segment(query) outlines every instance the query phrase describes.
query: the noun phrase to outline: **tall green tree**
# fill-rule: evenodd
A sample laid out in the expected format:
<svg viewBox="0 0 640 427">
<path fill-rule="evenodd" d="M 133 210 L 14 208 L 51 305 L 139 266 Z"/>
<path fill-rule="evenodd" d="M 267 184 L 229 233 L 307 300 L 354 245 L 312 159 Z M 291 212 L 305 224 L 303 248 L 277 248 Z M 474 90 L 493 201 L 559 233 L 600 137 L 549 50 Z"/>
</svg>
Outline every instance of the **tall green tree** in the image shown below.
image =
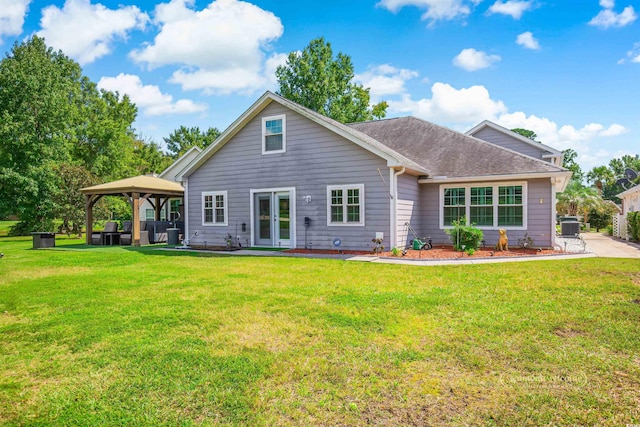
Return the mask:
<svg viewBox="0 0 640 427">
<path fill-rule="evenodd" d="M 578 154 L 575 150 L 571 149 L 566 149 L 562 151 L 563 155 L 563 167 L 573 172 L 571 179 L 572 181 L 576 181 L 582 183 L 584 178 L 584 174 L 580 166 L 577 162 L 577 158 Z"/>
<path fill-rule="evenodd" d="M 624 155 L 622 157 L 611 159 L 608 165 L 603 165 L 592 168 L 586 175 L 586 180 L 597 188 L 601 192 L 603 199 L 615 201 L 617 203 L 621 202 L 616 195 L 625 190 L 621 185 L 617 184 L 617 180 L 624 177 L 626 169 L 631 169 L 640 174 L 640 156 L 636 155 Z M 632 182 L 640 185 L 640 177 Z"/>
<path fill-rule="evenodd" d="M 21 219 L 19 223 L 12 231 L 13 235 L 35 230 L 51 230 L 57 209 L 55 196 L 58 189 L 56 169 L 59 164 L 72 164 L 82 166 L 99 177 L 113 177 L 126 169 L 131 124 L 135 118 L 136 110 L 126 97 L 122 99 L 111 93 L 97 91 L 96 86 L 83 76 L 80 66 L 62 53 L 46 46 L 44 39 L 35 36 L 21 43 L 16 43 L 0 64 L 0 195 L 0 216 L 15 214 Z"/>
<path fill-rule="evenodd" d="M 640 174 L 640 155 L 624 155 L 624 156 L 610 160 L 609 167 L 613 173 L 616 178 L 622 178 L 626 169 L 631 169 Z"/>
<path fill-rule="evenodd" d="M 137 137 L 134 144 L 132 163 L 133 170 L 132 175 L 140 175 L 150 173 L 160 173 L 170 166 L 174 160 L 172 157 L 164 153 L 159 145 L 149 138 Z"/>
<path fill-rule="evenodd" d="M 330 44 L 322 38 L 318 38 L 311 41 L 309 45 L 301 52 L 290 52 L 286 64 L 278 67 L 276 71 L 276 75 L 279 87 L 277 93 L 284 97 L 343 123 L 360 122 L 385 117 L 388 104 L 384 101 L 374 106 L 370 106 L 370 98 L 369 89 L 353 82 L 354 70 L 351 59 L 348 55 L 339 52 L 335 58 Z"/>
<path fill-rule="evenodd" d="M 587 182 L 595 186 L 595 187 L 604 199 L 611 200 L 618 192 L 618 186 L 615 184 L 616 178 L 613 171 L 607 165 L 603 165 L 592 168 L 586 175 Z"/>
<path fill-rule="evenodd" d="M 515 129 L 511 129 L 511 131 L 519 134 L 531 140 L 537 142 L 541 142 L 536 140 L 537 136 L 537 135 L 534 131 L 522 128 L 513 128 Z"/>
<path fill-rule="evenodd" d="M 572 180 L 567 186 L 565 190 L 557 195 L 557 212 L 572 216 L 582 215 L 585 223 L 587 221 L 588 214 L 591 209 L 599 209 L 603 201 L 594 188 L 587 187 L 580 182 Z"/>
<path fill-rule="evenodd" d="M 76 116 L 77 122 L 73 123 L 74 135 L 71 156 L 91 173 L 107 181 L 122 178 L 128 174 L 134 147 L 135 137 L 132 124 L 137 114 L 137 108 L 126 95 L 121 97 L 116 93 L 103 90 L 98 91 L 96 85 L 84 76 L 81 81 L 81 90 L 77 105 Z"/>
<path fill-rule="evenodd" d="M 170 155 L 173 159 L 177 159 L 193 147 L 197 146 L 204 149 L 205 148 L 215 141 L 216 138 L 220 135 L 220 131 L 216 128 L 210 128 L 203 132 L 199 127 L 194 127 L 188 128 L 184 126 L 181 126 L 167 137 L 163 138 Z"/>
</svg>

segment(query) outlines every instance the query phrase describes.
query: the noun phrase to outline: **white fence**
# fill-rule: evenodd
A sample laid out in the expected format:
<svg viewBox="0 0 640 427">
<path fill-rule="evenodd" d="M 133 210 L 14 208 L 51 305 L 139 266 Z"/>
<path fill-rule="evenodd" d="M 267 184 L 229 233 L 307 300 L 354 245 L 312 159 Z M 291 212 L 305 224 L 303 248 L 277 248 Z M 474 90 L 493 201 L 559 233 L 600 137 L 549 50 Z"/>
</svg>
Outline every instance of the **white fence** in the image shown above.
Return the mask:
<svg viewBox="0 0 640 427">
<path fill-rule="evenodd" d="M 627 220 L 625 215 L 617 214 L 613 216 L 613 235 L 616 237 L 628 240 L 627 227 Z"/>
</svg>

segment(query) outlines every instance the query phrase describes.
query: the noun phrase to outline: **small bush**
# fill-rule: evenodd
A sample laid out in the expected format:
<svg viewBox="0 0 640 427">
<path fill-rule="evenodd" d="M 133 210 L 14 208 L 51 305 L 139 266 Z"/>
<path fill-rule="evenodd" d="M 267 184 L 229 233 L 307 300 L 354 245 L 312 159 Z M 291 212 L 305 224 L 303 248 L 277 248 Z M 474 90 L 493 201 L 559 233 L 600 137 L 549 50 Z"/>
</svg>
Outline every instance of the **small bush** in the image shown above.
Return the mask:
<svg viewBox="0 0 640 427">
<path fill-rule="evenodd" d="M 610 224 L 606 226 L 606 231 L 609 236 L 613 236 L 613 226 L 614 225 Z"/>
<path fill-rule="evenodd" d="M 456 251 L 466 251 L 471 250 L 476 251 L 480 246 L 483 239 L 483 232 L 473 224 L 466 226 L 466 220 L 463 216 L 459 221 L 453 221 L 453 228 L 444 231 L 449 235 Z"/>
<path fill-rule="evenodd" d="M 533 248 L 535 244 L 535 240 L 530 236 L 529 236 L 527 232 L 523 237 L 518 239 L 518 245 L 522 248 Z"/>
<path fill-rule="evenodd" d="M 628 233 L 630 234 L 632 240 L 636 241 L 640 241 L 640 212 L 627 212 Z"/>
<path fill-rule="evenodd" d="M 393 247 L 391 251 L 392 255 L 396 257 L 398 257 L 402 255 L 402 249 L 401 249 L 397 247 Z"/>
</svg>

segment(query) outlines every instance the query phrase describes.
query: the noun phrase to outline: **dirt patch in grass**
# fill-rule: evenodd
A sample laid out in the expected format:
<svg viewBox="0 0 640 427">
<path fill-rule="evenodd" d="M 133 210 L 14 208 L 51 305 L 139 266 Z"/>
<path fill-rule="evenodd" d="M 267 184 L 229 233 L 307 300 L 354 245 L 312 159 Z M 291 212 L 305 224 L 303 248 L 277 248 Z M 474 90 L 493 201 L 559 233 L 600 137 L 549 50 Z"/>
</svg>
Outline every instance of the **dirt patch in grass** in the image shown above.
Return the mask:
<svg viewBox="0 0 640 427">
<path fill-rule="evenodd" d="M 571 338 L 584 335 L 585 334 L 583 331 L 576 329 L 572 327 L 560 327 L 562 328 L 557 328 L 554 330 L 554 334 L 560 337 L 565 338 Z"/>
</svg>

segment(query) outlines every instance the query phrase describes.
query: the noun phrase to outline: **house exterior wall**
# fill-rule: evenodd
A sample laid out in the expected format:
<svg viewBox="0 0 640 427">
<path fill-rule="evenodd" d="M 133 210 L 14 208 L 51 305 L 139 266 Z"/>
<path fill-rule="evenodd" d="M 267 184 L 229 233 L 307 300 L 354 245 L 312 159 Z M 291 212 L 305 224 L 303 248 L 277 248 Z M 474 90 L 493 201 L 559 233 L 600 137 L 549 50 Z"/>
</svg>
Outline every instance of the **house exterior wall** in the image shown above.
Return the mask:
<svg viewBox="0 0 640 427">
<path fill-rule="evenodd" d="M 380 172 L 385 178 L 390 176 L 386 161 L 338 135 L 275 102 L 268 105 L 201 166 L 188 177 L 187 189 L 188 205 L 188 231 L 191 236 L 198 230 L 198 235 L 191 238 L 190 243 L 194 245 L 222 246 L 227 233 L 239 237 L 243 247 L 251 243 L 251 190 L 283 188 L 295 188 L 295 247 L 304 248 L 306 244 L 314 249 L 334 249 L 333 241 L 336 237 L 342 240 L 341 250 L 368 250 L 377 232 L 383 232 L 386 239 L 390 232 L 390 201 L 388 184 L 381 179 Z M 327 225 L 327 185 L 364 184 L 365 225 L 331 226 Z M 286 153 L 262 155 L 262 118 L 286 114 Z M 227 191 L 228 226 L 211 226 L 202 224 L 202 192 L 209 191 Z M 310 217 L 311 223 L 306 232 L 306 243 L 304 217 Z M 246 231 L 242 232 L 242 223 L 246 224 Z M 306 196 L 310 196 L 310 203 L 305 201 Z"/>
<path fill-rule="evenodd" d="M 548 161 L 548 159 L 543 159 L 542 154 L 549 154 L 546 150 L 537 148 L 496 130 L 488 127 L 485 127 L 474 134 L 473 136 L 479 139 L 492 143 L 501 147 L 506 148 L 537 159 Z"/>
<path fill-rule="evenodd" d="M 630 212 L 640 211 L 640 187 L 639 190 L 626 195 L 622 198 L 623 202 L 622 204 L 623 210 L 623 216 Z"/>
<path fill-rule="evenodd" d="M 523 230 L 508 230 L 507 234 L 512 245 L 517 245 L 518 238 L 523 238 L 525 233 L 535 241 L 535 245 L 541 247 L 548 247 L 553 246 L 554 238 L 553 232 L 555 224 L 555 210 L 552 191 L 552 185 L 549 178 L 535 179 L 526 181 L 527 219 L 527 228 Z M 450 238 L 440 226 L 440 217 L 441 213 L 440 200 L 441 185 L 437 184 L 420 184 L 420 202 L 417 211 L 421 219 L 421 235 L 430 236 L 435 244 L 451 244 Z M 498 231 L 494 229 L 483 229 L 484 238 L 488 246 L 496 245 L 498 238 Z M 473 186 L 480 186 L 485 183 L 468 183 Z M 491 185 L 496 184 L 500 186 L 500 182 L 490 182 Z M 468 184 L 459 183 L 460 187 Z"/>
<path fill-rule="evenodd" d="M 397 176 L 397 214 L 396 218 L 397 236 L 397 246 L 400 247 L 408 245 L 410 240 L 414 240 L 414 237 L 405 225 L 408 222 L 416 231 L 420 230 L 422 225 L 419 213 L 421 191 L 418 182 L 418 177 L 412 175 L 405 174 Z"/>
</svg>

